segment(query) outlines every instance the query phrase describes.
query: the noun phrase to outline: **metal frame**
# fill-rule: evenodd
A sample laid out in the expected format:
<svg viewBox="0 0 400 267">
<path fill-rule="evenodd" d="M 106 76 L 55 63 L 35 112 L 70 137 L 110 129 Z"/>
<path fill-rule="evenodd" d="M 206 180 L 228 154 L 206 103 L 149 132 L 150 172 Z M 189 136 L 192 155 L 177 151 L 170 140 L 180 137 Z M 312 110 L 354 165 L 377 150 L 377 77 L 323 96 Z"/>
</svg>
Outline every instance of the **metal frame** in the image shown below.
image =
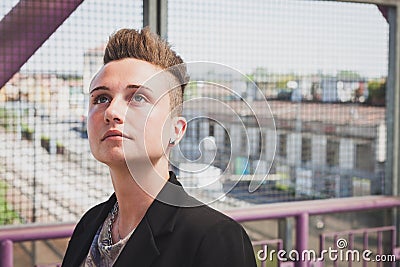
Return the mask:
<svg viewBox="0 0 400 267">
<path fill-rule="evenodd" d="M 84 0 L 58 1 L 43 1 L 21 0 L 0 22 L 0 65 L 8 68 L 0 67 L 0 89 L 12 77 L 35 52 L 57 29 L 76 9 Z"/>
<path fill-rule="evenodd" d="M 382 5 L 391 6 L 398 6 L 399 4 L 399 0 L 330 0 L 328 1 L 345 2 L 361 3 L 372 4 Z"/>
<path fill-rule="evenodd" d="M 400 59 L 400 21 L 399 17 L 400 13 L 400 0 L 335 0 L 338 2 L 345 2 L 364 3 L 381 5 L 388 7 L 387 18 L 390 27 L 389 36 L 389 62 L 387 88 L 387 126 L 388 132 L 387 139 L 388 144 L 387 159 L 386 180 L 387 184 L 385 193 L 389 195 L 400 195 L 400 170 L 399 166 L 400 134 L 400 77 L 399 73 Z"/>
<path fill-rule="evenodd" d="M 167 35 L 168 7 L 168 0 L 143 0 L 143 27 L 147 26 L 153 31 L 159 35 L 164 39 L 167 39 Z"/>
</svg>

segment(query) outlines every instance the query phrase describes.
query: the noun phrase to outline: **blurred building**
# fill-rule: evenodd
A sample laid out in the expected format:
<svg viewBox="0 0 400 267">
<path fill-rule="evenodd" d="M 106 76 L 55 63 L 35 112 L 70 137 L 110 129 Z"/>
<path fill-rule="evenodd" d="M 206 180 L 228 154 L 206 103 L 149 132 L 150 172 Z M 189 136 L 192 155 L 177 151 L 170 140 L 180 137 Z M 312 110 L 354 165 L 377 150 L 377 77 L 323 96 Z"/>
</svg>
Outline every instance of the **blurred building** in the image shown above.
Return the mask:
<svg viewBox="0 0 400 267">
<path fill-rule="evenodd" d="M 201 140 L 209 136 L 214 136 L 217 150 L 213 165 L 232 175 L 267 173 L 272 164 L 270 172 L 278 183 L 294 188 L 297 196 L 318 197 L 342 197 L 360 195 L 378 194 L 382 193 L 384 172 L 383 166 L 386 159 L 386 137 L 385 114 L 384 108 L 367 106 L 320 103 L 297 103 L 281 101 L 269 101 L 275 122 L 275 126 L 263 118 L 258 117 L 259 127 L 252 116 L 242 117 L 245 128 L 230 117 L 228 113 L 230 109 L 221 109 L 217 102 L 207 102 L 207 106 L 192 102 L 186 102 L 186 115 L 190 121 L 187 134 L 181 145 L 182 153 L 188 156 L 191 161 L 202 157 L 201 150 Z M 232 101 L 227 103 L 238 115 L 245 104 L 241 101 Z M 253 101 L 252 106 L 255 110 L 263 106 L 261 101 Z"/>
</svg>

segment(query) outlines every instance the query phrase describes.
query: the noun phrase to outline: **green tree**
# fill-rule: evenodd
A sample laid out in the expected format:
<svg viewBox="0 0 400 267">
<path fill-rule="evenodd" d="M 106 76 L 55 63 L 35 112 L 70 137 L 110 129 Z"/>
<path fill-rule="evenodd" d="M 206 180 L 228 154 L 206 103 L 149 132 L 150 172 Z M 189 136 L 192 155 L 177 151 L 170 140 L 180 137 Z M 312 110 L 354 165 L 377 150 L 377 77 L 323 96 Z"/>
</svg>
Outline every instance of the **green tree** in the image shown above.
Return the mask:
<svg viewBox="0 0 400 267">
<path fill-rule="evenodd" d="M 356 80 L 361 79 L 361 78 L 360 74 L 354 71 L 346 70 L 342 70 L 337 73 L 337 79 L 340 80 Z"/>
<path fill-rule="evenodd" d="M 385 105 L 386 91 L 386 79 L 381 79 L 383 80 L 372 80 L 368 82 L 368 88 L 369 94 L 368 99 L 368 103 L 372 105 Z"/>
</svg>

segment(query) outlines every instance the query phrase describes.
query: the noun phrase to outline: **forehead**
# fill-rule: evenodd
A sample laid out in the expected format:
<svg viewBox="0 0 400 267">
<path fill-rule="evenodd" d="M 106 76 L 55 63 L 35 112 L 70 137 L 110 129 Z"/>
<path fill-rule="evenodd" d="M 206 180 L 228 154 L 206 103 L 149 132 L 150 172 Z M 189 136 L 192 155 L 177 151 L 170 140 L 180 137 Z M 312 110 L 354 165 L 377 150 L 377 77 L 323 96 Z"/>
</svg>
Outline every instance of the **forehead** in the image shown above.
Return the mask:
<svg viewBox="0 0 400 267">
<path fill-rule="evenodd" d="M 128 85 L 143 85 L 154 90 L 161 91 L 169 91 L 171 80 L 171 76 L 168 71 L 163 71 L 162 68 L 145 61 L 131 58 L 127 58 L 121 60 L 113 61 L 103 66 L 95 76 L 91 82 L 90 89 L 100 86 L 106 86 L 111 88 L 116 87 L 125 87 Z"/>
</svg>

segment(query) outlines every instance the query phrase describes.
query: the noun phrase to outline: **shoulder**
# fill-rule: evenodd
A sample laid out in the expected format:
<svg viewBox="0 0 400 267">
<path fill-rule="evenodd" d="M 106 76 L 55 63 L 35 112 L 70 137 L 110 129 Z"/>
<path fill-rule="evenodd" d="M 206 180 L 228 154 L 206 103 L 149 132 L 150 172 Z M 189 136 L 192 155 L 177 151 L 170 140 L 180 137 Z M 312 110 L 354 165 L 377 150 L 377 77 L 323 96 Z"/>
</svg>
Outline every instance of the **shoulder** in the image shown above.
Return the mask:
<svg viewBox="0 0 400 267">
<path fill-rule="evenodd" d="M 200 244 L 211 240 L 210 245 L 218 246 L 222 242 L 232 242 L 240 246 L 244 243 L 248 243 L 250 246 L 250 240 L 242 225 L 226 215 L 206 205 L 193 207 L 183 207 L 179 209 L 177 224 L 177 227 L 181 227 L 185 233 L 193 238 L 193 240 L 198 240 Z"/>
<path fill-rule="evenodd" d="M 198 230 L 206 231 L 212 228 L 221 226 L 228 225 L 235 227 L 241 228 L 240 224 L 235 221 L 231 218 L 221 212 L 214 209 L 207 205 L 204 204 L 199 206 L 193 207 L 181 207 L 179 211 L 179 216 L 181 221 L 187 223 Z"/>
<path fill-rule="evenodd" d="M 166 220 L 165 217 L 169 217 L 169 214 L 175 214 L 168 220 L 167 224 L 173 223 L 174 227 L 174 231 L 180 232 L 193 238 L 193 240 L 197 240 L 210 233 L 210 231 L 221 229 L 225 231 L 234 231 L 242 233 L 244 231 L 241 225 L 231 218 L 221 212 L 214 209 L 190 195 L 186 192 L 173 173 L 170 176 L 170 183 L 167 183 L 160 193 L 162 201 L 157 200 L 151 212 L 152 216 L 151 220 L 160 223 L 160 216 L 164 217 L 161 221 Z M 169 202 L 165 202 L 165 200 L 169 200 Z M 163 201 L 163 205 L 159 203 Z M 175 203 L 173 204 L 166 204 L 168 203 Z"/>
<path fill-rule="evenodd" d="M 180 224 L 186 225 L 186 234 L 192 238 L 192 240 L 197 240 L 197 248 L 193 259 L 196 266 L 256 266 L 255 263 L 253 248 L 250 239 L 242 226 L 236 221 L 222 213 L 208 206 L 201 206 L 190 208 L 180 208 Z"/>
</svg>

